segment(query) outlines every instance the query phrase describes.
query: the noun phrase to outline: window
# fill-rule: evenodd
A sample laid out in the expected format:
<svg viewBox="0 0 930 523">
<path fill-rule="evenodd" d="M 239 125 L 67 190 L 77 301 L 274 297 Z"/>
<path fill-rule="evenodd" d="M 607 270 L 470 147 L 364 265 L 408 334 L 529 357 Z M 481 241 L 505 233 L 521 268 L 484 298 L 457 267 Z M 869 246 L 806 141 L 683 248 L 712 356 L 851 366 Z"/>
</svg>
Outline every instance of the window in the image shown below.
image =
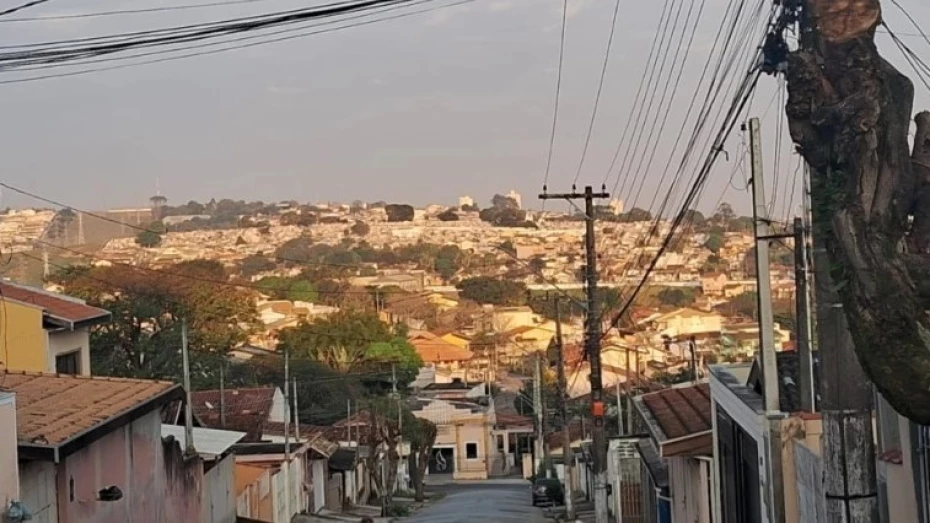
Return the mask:
<svg viewBox="0 0 930 523">
<path fill-rule="evenodd" d="M 59 374 L 66 374 L 75 375 L 80 374 L 81 370 L 80 368 L 79 351 L 76 351 L 56 356 L 56 372 Z"/>
<path fill-rule="evenodd" d="M 473 442 L 469 443 L 466 443 L 466 459 L 473 460 L 478 458 L 478 444 Z"/>
</svg>

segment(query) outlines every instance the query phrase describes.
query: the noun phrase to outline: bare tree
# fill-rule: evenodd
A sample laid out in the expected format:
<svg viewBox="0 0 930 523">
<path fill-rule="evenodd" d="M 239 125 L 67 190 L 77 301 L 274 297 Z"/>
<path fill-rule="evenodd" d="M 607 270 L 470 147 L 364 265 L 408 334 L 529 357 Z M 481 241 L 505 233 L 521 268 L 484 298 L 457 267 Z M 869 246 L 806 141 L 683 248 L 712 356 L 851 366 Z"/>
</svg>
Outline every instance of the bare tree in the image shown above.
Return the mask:
<svg viewBox="0 0 930 523">
<path fill-rule="evenodd" d="M 815 233 L 820 235 L 828 252 L 833 277 L 845 311 L 861 366 L 885 398 L 902 414 L 919 423 L 930 424 L 930 323 L 922 290 L 930 288 L 930 268 L 927 263 L 930 252 L 930 113 L 917 114 L 914 150 L 909 149 L 908 134 L 914 95 L 913 83 L 880 56 L 873 39 L 881 20 L 880 0 L 803 0 L 802 49 L 789 55 L 787 72 L 789 97 L 786 109 L 792 138 L 811 167 L 815 213 Z"/>
</svg>

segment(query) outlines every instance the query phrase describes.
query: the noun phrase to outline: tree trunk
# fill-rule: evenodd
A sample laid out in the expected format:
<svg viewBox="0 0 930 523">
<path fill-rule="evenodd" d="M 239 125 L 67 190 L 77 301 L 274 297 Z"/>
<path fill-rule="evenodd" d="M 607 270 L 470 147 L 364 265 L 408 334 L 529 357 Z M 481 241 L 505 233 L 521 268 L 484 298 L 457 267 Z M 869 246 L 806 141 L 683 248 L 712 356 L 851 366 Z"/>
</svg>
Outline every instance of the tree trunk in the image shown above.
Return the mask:
<svg viewBox="0 0 930 523">
<path fill-rule="evenodd" d="M 417 465 L 416 463 L 417 476 L 415 484 L 415 501 L 422 502 L 425 500 L 425 477 L 431 451 L 431 447 L 427 447 L 419 451 L 417 455 Z"/>
<path fill-rule="evenodd" d="M 849 323 L 859 361 L 871 381 L 898 412 L 919 423 L 930 424 L 930 318 L 926 314 L 921 289 L 930 286 L 930 271 L 920 270 L 920 260 L 930 249 L 930 160 L 930 114 L 917 116 L 917 138 L 912 156 L 907 144 L 914 92 L 912 83 L 881 57 L 874 43 L 874 32 L 881 20 L 880 0 L 804 0 L 807 31 L 800 36 L 805 45 L 790 56 L 787 75 L 789 98 L 786 109 L 792 138 L 811 167 L 813 204 L 816 210 L 815 233 L 821 235 L 831 263 L 831 271 Z"/>
</svg>

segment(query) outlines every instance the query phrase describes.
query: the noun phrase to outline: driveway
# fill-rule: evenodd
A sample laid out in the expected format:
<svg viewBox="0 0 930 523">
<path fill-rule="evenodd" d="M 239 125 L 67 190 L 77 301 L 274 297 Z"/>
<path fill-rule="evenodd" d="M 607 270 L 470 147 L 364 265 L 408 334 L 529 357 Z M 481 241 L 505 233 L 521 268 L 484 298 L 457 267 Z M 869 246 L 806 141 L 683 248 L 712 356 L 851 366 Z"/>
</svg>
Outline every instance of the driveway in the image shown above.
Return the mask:
<svg viewBox="0 0 930 523">
<path fill-rule="evenodd" d="M 482 481 L 451 481 L 443 483 L 431 482 L 427 487 L 428 492 L 445 492 L 445 498 L 423 509 L 410 518 L 402 521 L 417 523 L 473 523 L 477 522 L 496 523 L 542 523 L 547 521 L 541 509 L 532 507 L 530 482 L 520 479 L 501 479 Z"/>
</svg>

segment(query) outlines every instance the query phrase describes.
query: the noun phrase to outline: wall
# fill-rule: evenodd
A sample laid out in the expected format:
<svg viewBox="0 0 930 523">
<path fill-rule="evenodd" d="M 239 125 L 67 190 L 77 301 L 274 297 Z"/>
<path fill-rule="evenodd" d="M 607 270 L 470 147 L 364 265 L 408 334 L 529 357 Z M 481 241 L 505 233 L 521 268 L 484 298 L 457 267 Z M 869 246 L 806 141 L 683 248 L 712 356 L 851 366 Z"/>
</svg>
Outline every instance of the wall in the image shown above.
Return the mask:
<svg viewBox="0 0 930 523">
<path fill-rule="evenodd" d="M 912 435 L 910 423 L 906 418 L 898 415 L 900 446 L 903 451 L 901 464 L 888 463 L 883 465 L 887 487 L 888 513 L 890 522 L 907 521 L 920 522 L 918 507 L 917 488 L 915 484 L 914 468 L 918 465 L 913 462 L 912 441 Z"/>
<path fill-rule="evenodd" d="M 58 523 L 58 502 L 56 490 L 56 474 L 54 464 L 49 462 L 33 461 L 21 461 L 18 468 L 20 480 L 21 501 L 29 508 L 33 515 L 32 523 Z"/>
<path fill-rule="evenodd" d="M 12 393 L 0 392 L 0 511 L 12 501 L 20 500 L 20 491 L 18 467 L 16 410 L 15 397 Z"/>
<path fill-rule="evenodd" d="M 819 452 L 813 450 L 802 441 L 793 441 L 789 444 L 793 447 L 794 455 L 795 473 L 797 494 L 798 520 L 804 523 L 826 523 L 822 473 L 822 462 Z M 899 521 L 917 521 L 904 519 Z"/>
<path fill-rule="evenodd" d="M 0 337 L 0 360 L 8 369 L 38 372 L 47 372 L 46 332 L 42 326 L 42 309 L 17 303 L 4 299 L 0 304 L 0 330 L 5 330 L 5 334 Z M 8 353 L 9 361 L 4 361 Z"/>
<path fill-rule="evenodd" d="M 154 411 L 108 434 L 82 450 L 65 458 L 56 469 L 56 484 L 60 523 L 119 523 L 139 521 L 171 522 L 178 521 L 197 521 L 200 516 L 203 474 L 202 461 L 198 458 L 184 460 L 178 442 L 167 444 L 162 442 L 160 412 Z M 123 494 L 122 499 L 112 502 L 97 501 L 97 491 L 110 485 L 119 487 Z"/>
<path fill-rule="evenodd" d="M 482 424 L 463 423 L 456 425 L 456 463 L 454 475 L 454 479 L 488 479 L 488 427 Z M 468 459 L 466 449 L 467 443 L 477 443 L 477 459 Z"/>
<path fill-rule="evenodd" d="M 56 372 L 56 366 L 55 357 L 58 355 L 80 350 L 80 374 L 86 376 L 91 375 L 89 341 L 89 331 L 86 327 L 73 332 L 67 331 L 47 332 L 48 350 L 47 372 Z"/>
<path fill-rule="evenodd" d="M 710 513 L 707 477 L 706 471 L 701 470 L 707 466 L 695 459 L 684 457 L 666 458 L 669 474 L 669 483 L 672 502 L 672 521 L 679 521 L 699 523 L 710 523 L 711 519 Z"/>
<path fill-rule="evenodd" d="M 274 516 L 271 489 L 271 469 L 263 466 L 237 462 L 235 466 L 237 501 L 237 515 L 244 517 L 265 521 L 271 521 Z"/>
<path fill-rule="evenodd" d="M 230 454 L 217 462 L 205 473 L 203 493 L 204 495 L 201 507 L 201 517 L 200 521 L 216 523 L 235 523 L 236 517 L 235 459 L 234 455 Z"/>
<path fill-rule="evenodd" d="M 313 493 L 312 504 L 309 510 L 314 513 L 325 507 L 326 503 L 327 460 L 321 459 L 311 460 L 311 480 Z"/>
</svg>

